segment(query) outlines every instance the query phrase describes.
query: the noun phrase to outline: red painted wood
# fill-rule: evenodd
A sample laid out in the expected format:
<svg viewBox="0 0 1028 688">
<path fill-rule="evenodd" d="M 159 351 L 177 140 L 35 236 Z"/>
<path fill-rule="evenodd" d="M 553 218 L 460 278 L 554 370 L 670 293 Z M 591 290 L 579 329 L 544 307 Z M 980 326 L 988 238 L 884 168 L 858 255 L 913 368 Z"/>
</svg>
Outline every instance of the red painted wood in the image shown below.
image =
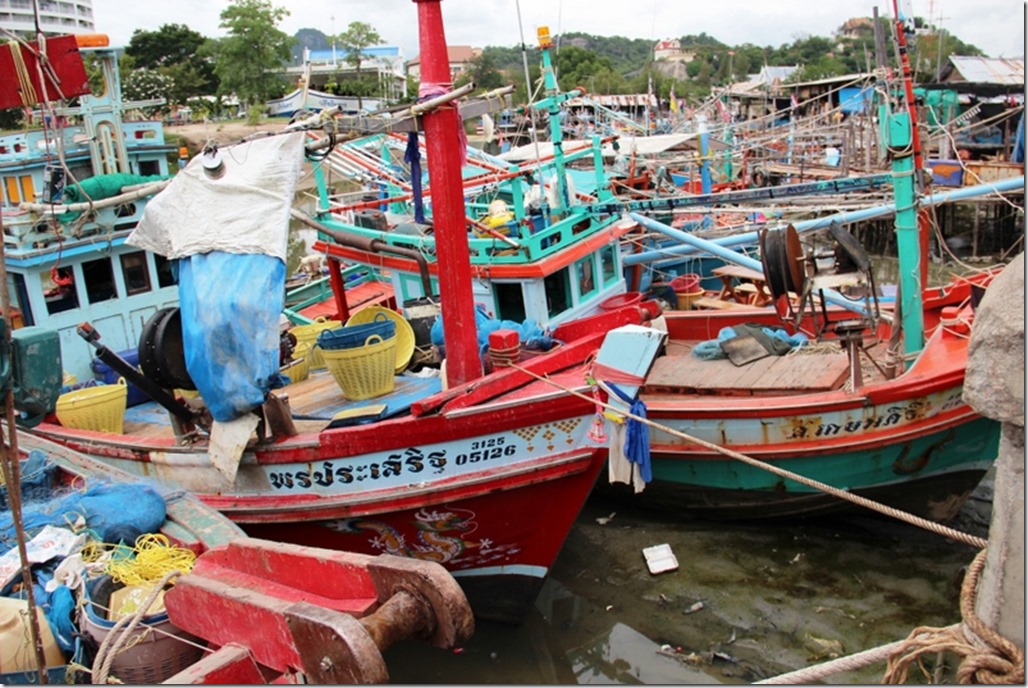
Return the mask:
<svg viewBox="0 0 1028 688">
<path fill-rule="evenodd" d="M 344 322 L 350 317 L 349 307 L 347 301 L 347 294 L 341 272 L 342 268 L 340 261 L 332 257 L 328 257 L 327 260 L 329 271 L 329 277 L 337 313 L 337 319 Z"/>
<path fill-rule="evenodd" d="M 466 213 L 461 183 L 461 148 L 465 145 L 458 137 L 458 127 L 464 126 L 454 106 L 447 105 L 424 114 L 424 126 L 430 184 L 433 190 L 433 216 L 439 262 L 446 267 L 439 275 L 439 281 L 447 360 L 447 377 L 450 385 L 455 386 L 480 378 L 482 371 L 475 334 L 475 314 L 470 282 L 470 257 L 464 220 Z M 415 0 L 418 9 L 421 74 L 422 87 L 432 85 L 450 90 L 452 86 L 448 54 L 439 0 Z"/>
<path fill-rule="evenodd" d="M 46 76 L 45 90 L 40 82 L 37 55 L 39 48 L 38 41 L 29 41 L 25 46 L 11 45 L 18 47 L 35 95 L 31 102 L 24 102 L 29 95 L 22 93 L 19 80 L 16 76 L 14 57 L 6 45 L 0 53 L 0 74 L 4 75 L 0 80 L 0 108 L 34 107 L 41 103 L 45 93 L 50 102 L 90 93 L 88 80 L 75 36 L 74 35 L 48 37 L 46 41 L 46 55 L 56 77 Z"/>
</svg>

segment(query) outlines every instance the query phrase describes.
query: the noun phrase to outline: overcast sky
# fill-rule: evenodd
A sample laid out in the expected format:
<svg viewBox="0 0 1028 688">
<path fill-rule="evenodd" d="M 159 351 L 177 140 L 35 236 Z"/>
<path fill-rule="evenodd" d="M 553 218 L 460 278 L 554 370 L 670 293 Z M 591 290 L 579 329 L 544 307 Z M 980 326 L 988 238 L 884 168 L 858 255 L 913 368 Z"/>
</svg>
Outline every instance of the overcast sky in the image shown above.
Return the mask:
<svg viewBox="0 0 1028 688">
<path fill-rule="evenodd" d="M 654 40 L 704 33 L 730 45 L 747 44 L 777 47 L 806 36 L 828 36 L 851 17 L 871 16 L 877 3 L 880 16 L 893 16 L 893 0 L 671 0 L 443 0 L 441 4 L 448 45 L 513 46 L 521 44 L 520 23 L 526 44 L 534 45 L 536 27 L 548 24 L 552 33 L 573 32 Z M 923 17 L 993 57 L 1022 57 L 1025 52 L 1025 3 L 1011 0 L 901 0 L 901 12 Z M 279 28 L 291 35 L 301 28 L 316 28 L 327 34 L 342 32 L 351 21 L 364 21 L 375 28 L 387 44 L 400 46 L 409 60 L 417 55 L 417 6 L 410 0 L 273 0 L 273 5 L 288 7 L 290 12 Z M 109 35 L 114 46 L 126 46 L 134 29 L 155 30 L 167 23 L 183 23 L 207 37 L 223 36 L 218 15 L 230 3 L 226 0 L 93 0 L 96 29 Z"/>
</svg>

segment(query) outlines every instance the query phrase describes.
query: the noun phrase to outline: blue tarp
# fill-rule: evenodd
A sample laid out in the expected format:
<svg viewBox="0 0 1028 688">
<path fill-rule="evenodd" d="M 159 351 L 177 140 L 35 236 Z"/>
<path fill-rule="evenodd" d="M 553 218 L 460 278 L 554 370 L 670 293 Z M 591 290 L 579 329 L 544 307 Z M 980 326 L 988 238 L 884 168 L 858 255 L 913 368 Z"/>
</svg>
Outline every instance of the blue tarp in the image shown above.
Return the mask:
<svg viewBox="0 0 1028 688">
<path fill-rule="evenodd" d="M 284 307 L 285 262 L 272 255 L 238 254 L 214 251 L 193 255 L 179 261 L 180 278 L 179 290 L 186 368 L 214 419 L 221 422 L 232 421 L 262 405 L 268 392 L 279 385 L 279 317 Z"/>
</svg>

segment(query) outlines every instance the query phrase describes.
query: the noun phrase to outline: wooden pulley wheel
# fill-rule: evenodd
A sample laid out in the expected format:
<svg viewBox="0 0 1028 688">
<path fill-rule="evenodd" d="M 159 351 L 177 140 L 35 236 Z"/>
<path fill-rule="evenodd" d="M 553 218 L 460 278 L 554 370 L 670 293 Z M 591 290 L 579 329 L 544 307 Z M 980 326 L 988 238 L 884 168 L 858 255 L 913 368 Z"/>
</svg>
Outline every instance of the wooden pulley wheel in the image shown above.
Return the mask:
<svg viewBox="0 0 1028 688">
<path fill-rule="evenodd" d="M 759 239 L 762 265 L 769 289 L 774 299 L 792 292 L 798 294 L 802 294 L 806 276 L 802 266 L 803 254 L 797 231 L 791 224 L 783 229 L 765 229 L 760 232 Z"/>
</svg>

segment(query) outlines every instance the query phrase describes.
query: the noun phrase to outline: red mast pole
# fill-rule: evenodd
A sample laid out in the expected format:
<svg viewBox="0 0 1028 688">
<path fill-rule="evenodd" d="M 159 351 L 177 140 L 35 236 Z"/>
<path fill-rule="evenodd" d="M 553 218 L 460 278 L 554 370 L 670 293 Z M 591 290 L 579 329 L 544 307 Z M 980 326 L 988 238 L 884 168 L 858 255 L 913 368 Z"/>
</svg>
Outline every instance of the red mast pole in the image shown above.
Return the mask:
<svg viewBox="0 0 1028 688">
<path fill-rule="evenodd" d="M 423 115 L 430 187 L 432 191 L 434 227 L 439 265 L 439 282 L 444 332 L 447 380 L 451 388 L 482 377 L 482 366 L 478 351 L 474 305 L 470 284 L 471 272 L 461 174 L 462 165 L 457 127 L 463 126 L 454 104 L 446 104 Z M 452 87 L 448 55 L 439 0 L 413 0 L 418 7 L 421 80 L 423 86 L 428 84 Z"/>
</svg>

